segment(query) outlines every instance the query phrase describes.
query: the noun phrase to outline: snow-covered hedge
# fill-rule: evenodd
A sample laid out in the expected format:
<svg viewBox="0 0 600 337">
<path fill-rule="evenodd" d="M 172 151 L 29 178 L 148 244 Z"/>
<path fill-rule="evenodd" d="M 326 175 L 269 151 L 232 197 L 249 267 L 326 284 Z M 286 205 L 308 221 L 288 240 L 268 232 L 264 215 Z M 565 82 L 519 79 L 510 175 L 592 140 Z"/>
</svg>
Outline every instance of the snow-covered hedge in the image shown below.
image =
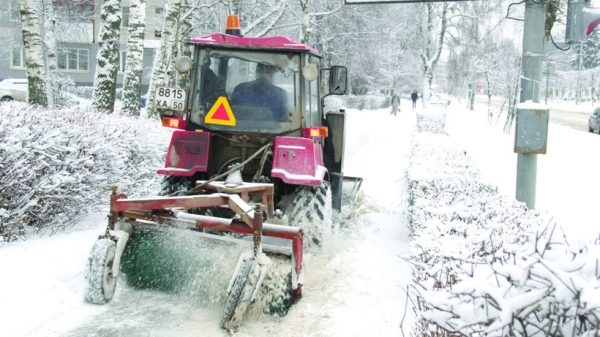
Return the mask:
<svg viewBox="0 0 600 337">
<path fill-rule="evenodd" d="M 390 97 L 381 95 L 344 95 L 337 98 L 344 103 L 344 106 L 351 107 L 361 110 L 369 110 L 380 109 L 385 108 L 390 106 Z M 333 98 L 328 98 L 329 101 Z"/>
<path fill-rule="evenodd" d="M 87 106 L 58 110 L 48 110 L 19 103 L 2 103 L 0 110 L 0 242 L 21 239 L 30 232 L 42 230 L 53 232 L 76 222 L 95 206 L 107 205 L 111 185 L 117 185 L 120 191 L 129 195 L 145 195 L 157 192 L 160 178 L 155 172 L 163 163 L 165 153 L 171 133 L 154 120 L 97 114 Z"/>
<path fill-rule="evenodd" d="M 473 167 L 466 152 L 459 148 L 444 132 L 444 115 L 420 115 L 417 120 L 419 132 L 415 134 L 411 167 L 409 171 L 410 193 L 409 215 L 413 234 L 410 260 L 415 266 L 413 295 L 420 320 L 417 324 L 415 335 L 425 336 L 598 336 L 600 320 L 600 244 L 596 242 L 587 245 L 570 243 L 559 228 L 546 217 L 528 209 L 522 204 L 500 195 L 495 187 L 485 183 Z"/>
<path fill-rule="evenodd" d="M 81 98 L 91 100 L 93 96 L 93 92 L 94 88 L 93 86 L 75 86 L 71 88 L 70 87 L 69 92 Z M 116 91 L 116 97 L 118 98 L 122 97 L 123 88 L 117 88 Z"/>
</svg>

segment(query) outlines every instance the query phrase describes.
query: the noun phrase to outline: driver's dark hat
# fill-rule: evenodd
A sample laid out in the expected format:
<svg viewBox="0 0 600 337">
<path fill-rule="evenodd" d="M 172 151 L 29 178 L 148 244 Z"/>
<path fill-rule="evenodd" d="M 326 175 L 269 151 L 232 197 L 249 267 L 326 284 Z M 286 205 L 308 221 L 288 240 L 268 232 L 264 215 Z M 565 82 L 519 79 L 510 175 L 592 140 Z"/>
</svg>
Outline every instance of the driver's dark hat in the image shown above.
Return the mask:
<svg viewBox="0 0 600 337">
<path fill-rule="evenodd" d="M 256 71 L 257 73 L 261 73 L 270 74 L 275 73 L 277 70 L 278 69 L 274 67 L 269 65 L 261 64 L 257 64 Z"/>
</svg>

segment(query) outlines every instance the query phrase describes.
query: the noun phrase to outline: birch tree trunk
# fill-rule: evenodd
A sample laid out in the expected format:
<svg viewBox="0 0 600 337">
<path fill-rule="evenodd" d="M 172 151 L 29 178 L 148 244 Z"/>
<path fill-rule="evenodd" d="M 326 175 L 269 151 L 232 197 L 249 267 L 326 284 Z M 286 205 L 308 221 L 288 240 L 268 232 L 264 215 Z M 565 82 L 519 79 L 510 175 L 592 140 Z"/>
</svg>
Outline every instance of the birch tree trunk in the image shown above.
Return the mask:
<svg viewBox="0 0 600 337">
<path fill-rule="evenodd" d="M 310 18 L 308 10 L 308 0 L 300 0 L 300 4 L 302 13 L 301 24 L 301 35 L 300 42 L 302 43 L 306 43 L 306 45 L 309 41 L 310 35 Z"/>
<path fill-rule="evenodd" d="M 179 40 L 175 42 L 181 47 L 179 47 L 177 56 L 183 56 L 192 57 L 192 48 L 187 44 L 191 39 L 192 23 L 192 19 L 191 15 L 186 17 L 180 18 L 179 28 L 181 32 Z M 177 85 L 181 88 L 187 88 L 189 85 L 190 76 L 190 72 L 185 73 L 178 73 L 177 80 Z M 184 0 L 185 7 L 187 8 L 191 7 L 188 0 Z"/>
<path fill-rule="evenodd" d="M 126 59 L 125 73 L 123 93 L 123 109 L 129 116 L 140 116 L 140 103 L 143 59 L 143 48 L 145 24 L 145 0 L 130 0 L 130 11 L 127 54 Z"/>
<path fill-rule="evenodd" d="M 119 52 L 119 41 L 121 18 L 121 11 L 120 0 L 105 0 L 102 6 L 100 19 L 102 23 L 98 38 L 99 46 L 94 84 L 93 101 L 93 106 L 99 111 L 109 113 L 114 112 L 114 107 L 116 92 L 116 85 L 119 62 L 118 54 Z"/>
<path fill-rule="evenodd" d="M 44 33 L 46 64 L 46 70 L 47 76 L 46 81 L 48 102 L 49 106 L 55 106 L 56 87 L 53 83 L 57 77 L 57 57 L 55 33 L 56 20 L 55 18 L 53 4 L 52 0 L 43 0 L 44 16 Z"/>
<path fill-rule="evenodd" d="M 166 74 L 171 48 L 169 48 L 169 43 L 177 22 L 177 17 L 179 13 L 180 0 L 169 0 L 166 6 L 165 15 L 161 37 L 161 43 L 154 56 L 152 72 L 147 99 L 147 114 L 150 116 L 157 116 L 158 114 L 154 102 L 157 87 L 167 85 Z"/>
<path fill-rule="evenodd" d="M 28 95 L 29 103 L 34 105 L 47 106 L 48 102 L 45 86 L 44 77 L 43 51 L 41 35 L 40 13 L 41 14 L 40 2 L 35 0 L 21 0 L 21 6 L 20 8 L 23 44 L 25 57 L 25 62 L 27 70 L 28 86 Z"/>
<path fill-rule="evenodd" d="M 177 6 L 177 14 L 173 18 L 173 31 L 168 42 L 169 50 L 170 50 L 167 54 L 167 73 L 166 84 L 170 86 L 175 86 L 178 81 L 178 74 L 175 68 L 175 64 L 174 60 L 180 55 L 180 46 L 179 42 L 181 38 L 182 31 L 181 22 L 182 6 L 185 5 L 185 0 L 179 0 Z"/>
<path fill-rule="evenodd" d="M 448 4 L 444 2 L 442 5 L 441 21 L 439 31 L 435 31 L 433 19 L 434 15 L 434 4 L 430 2 L 426 3 L 427 14 L 427 20 L 424 30 L 423 28 L 424 44 L 420 55 L 422 61 L 424 73 L 424 77 L 422 101 L 425 106 L 428 102 L 431 95 L 431 87 L 435 68 L 442 52 L 445 35 L 447 28 Z M 436 40 L 432 39 L 432 34 L 436 36 Z"/>
</svg>

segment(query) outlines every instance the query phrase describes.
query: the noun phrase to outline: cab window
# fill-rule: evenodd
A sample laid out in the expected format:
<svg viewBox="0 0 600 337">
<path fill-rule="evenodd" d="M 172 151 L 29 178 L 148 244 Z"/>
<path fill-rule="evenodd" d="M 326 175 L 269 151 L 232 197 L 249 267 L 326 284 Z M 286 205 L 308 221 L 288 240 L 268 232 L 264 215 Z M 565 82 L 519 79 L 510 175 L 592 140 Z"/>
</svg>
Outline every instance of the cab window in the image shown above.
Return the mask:
<svg viewBox="0 0 600 337">
<path fill-rule="evenodd" d="M 210 50 L 206 49 L 199 52 L 197 61 L 200 66 L 196 69 L 194 88 L 191 119 L 194 123 L 212 130 L 245 131 L 252 131 L 276 133 L 283 133 L 299 128 L 300 121 L 299 104 L 299 55 L 295 54 Z M 211 122 L 210 118 L 206 118 L 213 108 L 218 108 L 224 99 L 218 99 L 224 97 L 236 121 L 235 125 L 226 126 Z"/>
<path fill-rule="evenodd" d="M 312 81 L 305 81 L 306 101 L 306 117 L 305 126 L 317 126 L 322 124 L 321 118 L 321 114 L 319 113 L 320 99 L 320 82 L 318 78 Z M 308 56 L 308 62 L 318 64 L 320 60 L 314 56 Z"/>
</svg>

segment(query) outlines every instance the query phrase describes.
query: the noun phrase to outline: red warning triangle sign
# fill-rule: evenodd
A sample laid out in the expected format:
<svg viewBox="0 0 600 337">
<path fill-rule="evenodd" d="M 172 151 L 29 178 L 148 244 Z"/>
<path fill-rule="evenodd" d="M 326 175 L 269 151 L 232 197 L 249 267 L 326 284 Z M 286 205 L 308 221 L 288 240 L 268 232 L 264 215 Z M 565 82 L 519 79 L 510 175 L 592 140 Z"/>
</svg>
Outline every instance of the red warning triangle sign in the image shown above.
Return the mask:
<svg viewBox="0 0 600 337">
<path fill-rule="evenodd" d="M 205 116 L 204 120 L 205 124 L 213 124 L 229 126 L 236 126 L 236 119 L 232 111 L 229 103 L 227 97 L 221 95 L 216 101 L 209 111 Z"/>
</svg>

